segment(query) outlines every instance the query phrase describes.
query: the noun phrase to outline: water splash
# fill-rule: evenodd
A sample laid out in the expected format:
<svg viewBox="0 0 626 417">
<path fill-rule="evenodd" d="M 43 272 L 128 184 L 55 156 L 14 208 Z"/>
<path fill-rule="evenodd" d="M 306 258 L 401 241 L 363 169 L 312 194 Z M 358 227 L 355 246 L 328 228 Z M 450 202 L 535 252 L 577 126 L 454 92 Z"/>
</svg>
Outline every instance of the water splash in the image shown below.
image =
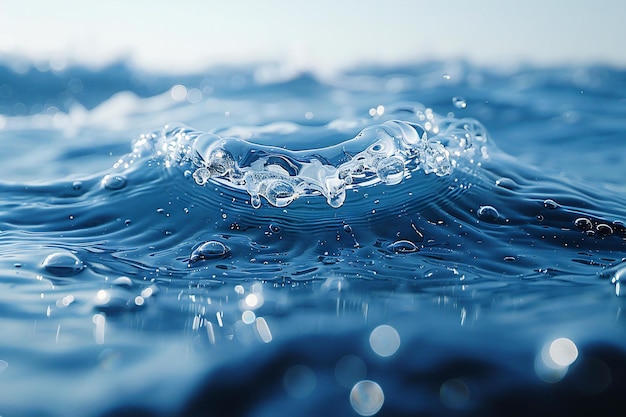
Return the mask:
<svg viewBox="0 0 626 417">
<path fill-rule="evenodd" d="M 121 159 L 114 166 L 128 168 L 137 158 L 148 155 L 161 160 L 166 167 L 184 166 L 198 185 L 205 185 L 211 181 L 247 192 L 252 206 L 259 209 L 263 197 L 273 207 L 286 207 L 303 196 L 323 196 L 331 207 L 338 208 L 344 204 L 347 190 L 376 184 L 397 185 L 418 171 L 437 176 L 448 176 L 460 165 L 478 164 L 489 156 L 484 145 L 487 139 L 486 131 L 476 120 L 466 119 L 442 118 L 427 109 L 414 111 L 415 119 L 425 122 L 391 120 L 365 127 L 355 137 L 324 148 L 294 151 L 278 147 L 262 145 L 236 137 L 224 137 L 211 133 L 201 133 L 182 126 L 167 127 L 159 134 L 144 135 L 135 143 L 133 152 L 125 159 Z"/>
</svg>

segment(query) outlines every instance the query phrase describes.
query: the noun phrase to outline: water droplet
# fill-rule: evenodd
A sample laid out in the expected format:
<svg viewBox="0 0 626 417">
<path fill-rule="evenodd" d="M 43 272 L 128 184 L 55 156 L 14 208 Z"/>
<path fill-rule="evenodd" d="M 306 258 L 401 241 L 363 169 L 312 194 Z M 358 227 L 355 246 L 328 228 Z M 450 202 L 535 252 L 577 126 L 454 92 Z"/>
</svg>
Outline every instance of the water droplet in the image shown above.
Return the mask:
<svg viewBox="0 0 626 417">
<path fill-rule="evenodd" d="M 272 233 L 280 233 L 281 229 L 279 226 L 272 224 L 271 225 L 270 223 L 269 228 Z"/>
<path fill-rule="evenodd" d="M 499 212 L 492 206 L 486 205 L 488 206 L 480 206 L 477 212 L 478 218 L 483 221 L 492 223 L 496 222 L 500 217 Z"/>
<path fill-rule="evenodd" d="M 443 78 L 446 80 L 450 80 L 451 78 L 451 76 L 450 75 L 446 73 L 447 74 L 443 74 Z"/>
<path fill-rule="evenodd" d="M 577 228 L 582 231 L 592 230 L 593 226 L 592 221 L 587 218 L 577 218 L 574 223 Z"/>
<path fill-rule="evenodd" d="M 552 210 L 559 208 L 560 206 L 558 203 L 551 199 L 545 199 L 543 203 L 545 208 Z"/>
<path fill-rule="evenodd" d="M 76 182 L 73 182 L 72 186 L 74 190 L 80 190 L 82 187 L 82 182 L 78 181 L 74 181 Z"/>
<path fill-rule="evenodd" d="M 102 184 L 106 189 L 113 190 L 117 190 L 121 189 L 125 187 L 127 182 L 123 176 L 119 175 L 106 175 L 102 180 Z"/>
<path fill-rule="evenodd" d="M 83 270 L 85 264 L 76 256 L 69 252 L 57 252 L 47 256 L 43 263 L 44 268 L 49 272 L 57 276 L 69 276 L 77 274 Z"/>
<path fill-rule="evenodd" d="M 495 181 L 496 186 L 504 188 L 510 190 L 514 190 L 518 188 L 517 184 L 510 178 L 506 177 L 503 177 Z"/>
<path fill-rule="evenodd" d="M 331 195 L 327 197 L 327 202 L 330 206 L 334 208 L 338 208 L 342 206 L 345 200 L 346 195 L 345 192 L 346 191 L 342 191 L 337 194 Z"/>
<path fill-rule="evenodd" d="M 399 240 L 387 246 L 388 250 L 389 250 L 397 254 L 410 253 L 419 251 L 419 248 L 412 242 L 408 240 Z"/>
<path fill-rule="evenodd" d="M 463 97 L 457 96 L 452 98 L 452 102 L 456 108 L 463 109 L 464 109 L 467 107 L 467 103 L 465 99 Z"/>
<path fill-rule="evenodd" d="M 133 284 L 132 280 L 128 277 L 124 276 L 122 276 L 113 280 L 112 283 L 114 285 L 127 288 L 132 288 Z"/>
<path fill-rule="evenodd" d="M 193 251 L 189 260 L 189 265 L 190 265 L 201 260 L 222 259 L 230 255 L 230 250 L 227 246 L 222 243 L 218 241 L 211 240 L 203 243 L 194 250 Z"/>
<path fill-rule="evenodd" d="M 346 224 L 343 226 L 343 230 L 347 233 L 352 233 L 352 229 L 350 225 Z"/>
<path fill-rule="evenodd" d="M 251 195 L 251 204 L 253 208 L 257 209 L 261 207 L 261 200 L 259 195 Z"/>
</svg>

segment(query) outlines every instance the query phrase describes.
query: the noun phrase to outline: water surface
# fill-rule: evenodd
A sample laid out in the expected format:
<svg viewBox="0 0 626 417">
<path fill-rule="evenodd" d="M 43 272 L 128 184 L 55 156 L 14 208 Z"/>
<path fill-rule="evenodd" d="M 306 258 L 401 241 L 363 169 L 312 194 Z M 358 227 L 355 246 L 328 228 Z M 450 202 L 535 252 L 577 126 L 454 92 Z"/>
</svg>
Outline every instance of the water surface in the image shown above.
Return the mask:
<svg viewBox="0 0 626 417">
<path fill-rule="evenodd" d="M 138 73 L 122 63 L 97 70 L 70 67 L 58 72 L 0 68 L 0 141 L 3 155 L 0 176 L 0 324 L 0 414 L 5 415 L 165 415 L 474 415 L 623 414 L 625 349 L 622 277 L 626 274 L 625 149 L 626 73 L 609 67 L 522 69 L 505 73 L 458 63 L 360 68 L 329 78 L 306 73 L 287 76 L 276 66 L 217 68 L 182 77 Z"/>
</svg>

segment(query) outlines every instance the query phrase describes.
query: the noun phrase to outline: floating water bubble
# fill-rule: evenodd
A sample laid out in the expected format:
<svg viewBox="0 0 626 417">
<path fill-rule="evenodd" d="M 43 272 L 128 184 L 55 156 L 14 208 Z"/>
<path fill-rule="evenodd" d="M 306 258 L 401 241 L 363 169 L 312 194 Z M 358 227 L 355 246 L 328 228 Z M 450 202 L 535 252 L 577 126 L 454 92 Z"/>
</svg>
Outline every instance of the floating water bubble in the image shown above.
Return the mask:
<svg viewBox="0 0 626 417">
<path fill-rule="evenodd" d="M 350 403 L 355 412 L 362 416 L 371 416 L 379 412 L 384 403 L 384 394 L 380 385 L 373 381 L 369 380 L 362 380 L 355 384 L 350 393 Z"/>
<path fill-rule="evenodd" d="M 124 276 L 120 276 L 112 281 L 112 284 L 118 286 L 128 288 L 132 288 L 133 284 L 132 280 L 128 277 Z"/>
<path fill-rule="evenodd" d="M 84 268 L 84 264 L 77 256 L 72 253 L 64 251 L 65 252 L 58 252 L 48 255 L 43 262 L 44 268 L 49 272 L 57 276 L 70 276 L 80 273 Z"/>
<path fill-rule="evenodd" d="M 590 230 L 593 228 L 593 224 L 590 219 L 586 218 L 577 218 L 574 223 L 577 228 L 582 231 L 585 231 Z"/>
<path fill-rule="evenodd" d="M 560 205 L 555 201 L 551 199 L 547 199 L 543 201 L 543 203 L 544 207 L 550 210 L 554 210 L 560 207 Z"/>
<path fill-rule="evenodd" d="M 613 234 L 613 230 L 612 227 L 607 224 L 597 224 L 596 229 L 597 233 L 601 236 L 609 236 Z"/>
<path fill-rule="evenodd" d="M 502 177 L 495 181 L 496 186 L 510 190 L 515 190 L 519 187 L 518 186 L 511 178 L 506 177 Z"/>
<path fill-rule="evenodd" d="M 73 189 L 76 190 L 80 190 L 82 187 L 82 182 L 78 181 L 74 181 L 72 185 Z"/>
<path fill-rule="evenodd" d="M 388 325 L 380 325 L 371 332 L 369 339 L 370 346 L 376 354 L 382 357 L 388 357 L 394 355 L 400 346 L 400 337 L 396 329 Z"/>
<path fill-rule="evenodd" d="M 457 96 L 455 97 L 453 97 L 452 100 L 454 106 L 459 109 L 464 109 L 467 107 L 467 103 L 465 99 L 463 97 Z"/>
<path fill-rule="evenodd" d="M 492 206 L 487 205 L 485 206 L 480 206 L 477 212 L 477 215 L 480 220 L 485 221 L 491 223 L 497 222 L 500 217 L 500 215 L 496 208 Z"/>
<path fill-rule="evenodd" d="M 102 185 L 107 189 L 112 190 L 117 190 L 121 189 L 125 187 L 127 182 L 125 177 L 120 175 L 112 175 L 108 174 L 103 177 L 102 181 Z"/>
<path fill-rule="evenodd" d="M 387 246 L 387 249 L 397 254 L 411 253 L 419 251 L 419 247 L 412 242 L 408 240 L 399 240 Z"/>
<path fill-rule="evenodd" d="M 191 255 L 189 261 L 189 265 L 202 260 L 221 259 L 230 256 L 230 249 L 225 245 L 218 241 L 212 240 L 203 243 L 194 250 Z"/>
</svg>

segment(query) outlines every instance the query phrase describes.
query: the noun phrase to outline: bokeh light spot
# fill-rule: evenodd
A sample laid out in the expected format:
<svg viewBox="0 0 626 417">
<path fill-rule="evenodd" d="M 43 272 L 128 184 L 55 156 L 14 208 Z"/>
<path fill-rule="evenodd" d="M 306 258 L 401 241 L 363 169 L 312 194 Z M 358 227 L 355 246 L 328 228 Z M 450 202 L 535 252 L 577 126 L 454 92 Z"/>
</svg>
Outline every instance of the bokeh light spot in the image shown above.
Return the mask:
<svg viewBox="0 0 626 417">
<path fill-rule="evenodd" d="M 557 365 L 564 366 L 569 366 L 577 359 L 578 355 L 578 350 L 576 346 L 572 340 L 565 338 L 558 338 L 551 343 L 549 349 L 550 357 Z"/>
<path fill-rule="evenodd" d="M 245 310 L 242 314 L 242 321 L 246 324 L 251 324 L 255 322 L 256 318 L 256 316 L 254 312 L 250 310 Z"/>
<path fill-rule="evenodd" d="M 362 380 L 355 384 L 350 393 L 350 403 L 355 412 L 362 416 L 371 416 L 377 413 L 382 408 L 384 401 L 384 394 L 380 385 L 373 381 L 369 380 Z"/>
<path fill-rule="evenodd" d="M 171 97 L 176 101 L 182 101 L 186 99 L 187 94 L 187 90 L 185 86 L 178 84 L 176 85 L 175 85 L 171 88 L 170 93 Z"/>
<path fill-rule="evenodd" d="M 440 389 L 440 398 L 442 403 L 449 408 L 458 410 L 466 407 L 470 399 L 470 391 L 468 386 L 462 379 L 450 379 L 443 383 Z"/>
<path fill-rule="evenodd" d="M 312 393 L 315 388 L 317 383 L 315 373 L 309 368 L 302 365 L 295 365 L 287 370 L 283 378 L 283 383 L 286 391 L 291 397 L 300 399 L 308 397 Z"/>
<path fill-rule="evenodd" d="M 400 337 L 396 329 L 388 325 L 380 325 L 373 330 L 370 335 L 369 342 L 372 349 L 377 355 L 384 357 L 389 357 L 396 353 L 400 345 Z"/>
</svg>

